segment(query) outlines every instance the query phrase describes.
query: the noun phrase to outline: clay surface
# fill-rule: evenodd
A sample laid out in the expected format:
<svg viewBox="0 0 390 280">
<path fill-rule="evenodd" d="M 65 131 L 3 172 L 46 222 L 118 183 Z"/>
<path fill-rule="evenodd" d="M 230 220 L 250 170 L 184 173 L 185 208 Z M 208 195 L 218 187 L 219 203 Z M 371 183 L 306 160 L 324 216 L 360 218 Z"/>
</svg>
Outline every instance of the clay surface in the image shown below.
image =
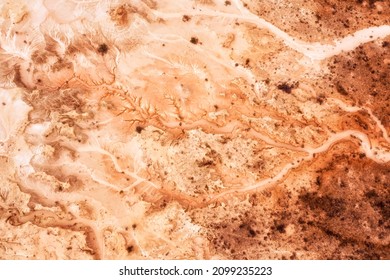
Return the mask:
<svg viewBox="0 0 390 280">
<path fill-rule="evenodd" d="M 388 0 L 330 0 L 200 1 L 139 0 L 91 1 L 18 0 L 0 2 L 0 259 L 390 259 L 390 6 Z"/>
</svg>

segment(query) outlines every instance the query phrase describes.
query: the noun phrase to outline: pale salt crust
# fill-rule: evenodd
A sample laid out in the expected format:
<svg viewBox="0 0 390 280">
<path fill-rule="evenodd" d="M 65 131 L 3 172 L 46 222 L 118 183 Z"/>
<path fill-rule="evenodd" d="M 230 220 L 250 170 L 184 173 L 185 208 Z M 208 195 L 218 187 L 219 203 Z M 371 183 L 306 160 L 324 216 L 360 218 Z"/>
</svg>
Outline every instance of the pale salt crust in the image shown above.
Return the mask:
<svg viewBox="0 0 390 280">
<path fill-rule="evenodd" d="M 390 170 L 389 111 L 389 77 L 389 8 L 386 1 L 351 1 L 352 6 L 362 18 L 359 24 L 348 23 L 349 32 L 346 36 L 331 35 L 332 26 L 319 16 L 329 9 L 320 0 L 302 6 L 301 1 L 264 1 L 264 7 L 279 9 L 293 20 L 295 9 L 314 26 L 315 15 L 320 27 L 310 35 L 323 37 L 323 41 L 304 40 L 294 36 L 298 29 L 275 16 L 271 19 L 260 13 L 255 1 L 67 1 L 1 1 L 0 75 L 0 259 L 171 259 L 388 258 L 389 231 L 388 218 Z M 366 86 L 365 77 L 374 83 L 372 97 L 362 97 Z M 370 63 L 370 74 L 361 77 L 356 67 Z M 341 75 L 355 79 L 350 85 Z"/>
</svg>

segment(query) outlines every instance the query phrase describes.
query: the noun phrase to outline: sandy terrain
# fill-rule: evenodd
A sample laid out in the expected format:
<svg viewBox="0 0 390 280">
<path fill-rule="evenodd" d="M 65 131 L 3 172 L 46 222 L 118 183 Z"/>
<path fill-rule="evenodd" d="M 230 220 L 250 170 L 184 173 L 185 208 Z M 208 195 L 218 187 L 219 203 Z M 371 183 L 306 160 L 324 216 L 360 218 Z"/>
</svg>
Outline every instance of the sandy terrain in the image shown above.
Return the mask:
<svg viewBox="0 0 390 280">
<path fill-rule="evenodd" d="M 302 0 L 228 1 L 206 0 L 130 0 L 126 1 L 76 0 L 0 1 L 0 259 L 390 259 L 390 5 L 388 0 Z"/>
</svg>

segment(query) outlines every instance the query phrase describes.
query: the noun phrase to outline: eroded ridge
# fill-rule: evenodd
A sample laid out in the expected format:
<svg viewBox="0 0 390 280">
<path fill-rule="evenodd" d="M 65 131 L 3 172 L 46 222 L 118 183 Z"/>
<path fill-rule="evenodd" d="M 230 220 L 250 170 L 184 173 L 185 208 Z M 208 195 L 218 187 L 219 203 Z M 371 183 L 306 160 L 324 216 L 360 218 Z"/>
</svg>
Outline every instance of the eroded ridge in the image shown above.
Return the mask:
<svg viewBox="0 0 390 280">
<path fill-rule="evenodd" d="M 390 155 L 389 7 L 385 1 L 264 1 L 260 5 L 255 1 L 155 1 L 151 0 L 111 1 L 25 1 L 1 3 L 0 72 L 0 259 L 212 259 L 389 259 Z"/>
</svg>

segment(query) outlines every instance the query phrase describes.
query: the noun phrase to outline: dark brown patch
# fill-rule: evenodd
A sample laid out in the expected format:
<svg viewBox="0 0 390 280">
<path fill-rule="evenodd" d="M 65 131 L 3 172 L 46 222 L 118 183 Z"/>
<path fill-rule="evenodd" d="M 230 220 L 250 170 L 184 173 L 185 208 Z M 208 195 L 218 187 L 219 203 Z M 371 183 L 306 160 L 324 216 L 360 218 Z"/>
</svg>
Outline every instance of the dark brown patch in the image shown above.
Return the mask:
<svg viewBox="0 0 390 280">
<path fill-rule="evenodd" d="M 294 84 L 290 84 L 286 82 L 283 82 L 279 84 L 278 83 L 277 88 L 280 90 L 286 93 L 291 93 L 293 88 L 294 88 Z"/>
<path fill-rule="evenodd" d="M 144 129 L 144 128 L 140 126 L 136 126 L 136 131 L 137 133 L 141 133 Z"/>
<path fill-rule="evenodd" d="M 97 51 L 103 55 L 107 53 L 109 49 L 107 45 L 108 44 L 102 43 L 104 44 L 100 44 L 97 50 Z"/>
<path fill-rule="evenodd" d="M 191 37 L 190 42 L 193 44 L 198 44 L 199 40 L 197 37 Z"/>
<path fill-rule="evenodd" d="M 183 22 L 187 22 L 191 20 L 191 17 L 187 15 L 183 15 L 182 20 Z"/>
<path fill-rule="evenodd" d="M 276 230 L 280 233 L 285 233 L 286 232 L 285 229 L 285 225 L 283 224 L 279 224 L 277 225 L 276 226 Z"/>
<path fill-rule="evenodd" d="M 336 84 L 335 84 L 337 92 L 338 92 L 342 95 L 347 96 L 348 94 L 347 90 L 345 90 L 345 88 L 339 83 L 341 82 L 336 82 Z"/>
<path fill-rule="evenodd" d="M 127 245 L 126 249 L 128 253 L 132 253 L 134 250 L 134 246 L 132 245 L 128 246 Z"/>
<path fill-rule="evenodd" d="M 306 193 L 302 195 L 300 195 L 300 199 L 306 204 L 309 206 L 311 210 L 314 210 L 319 209 L 325 212 L 328 217 L 335 217 L 340 215 L 345 209 L 345 200 L 341 198 L 335 198 L 331 196 L 327 195 L 323 196 L 318 195 L 318 193 Z"/>
<path fill-rule="evenodd" d="M 205 159 L 200 160 L 202 161 L 197 161 L 197 166 L 200 167 L 206 167 L 215 165 L 214 161 L 213 160 Z"/>
</svg>

